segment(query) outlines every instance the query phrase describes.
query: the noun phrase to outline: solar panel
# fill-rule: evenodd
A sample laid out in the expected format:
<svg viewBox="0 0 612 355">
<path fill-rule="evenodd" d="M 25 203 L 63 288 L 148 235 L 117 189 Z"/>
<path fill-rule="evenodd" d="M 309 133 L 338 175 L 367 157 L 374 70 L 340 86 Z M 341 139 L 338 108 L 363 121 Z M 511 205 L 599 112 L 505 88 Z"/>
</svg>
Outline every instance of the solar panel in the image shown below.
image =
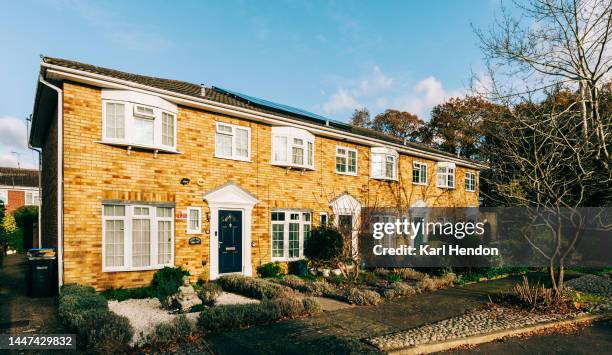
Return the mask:
<svg viewBox="0 0 612 355">
<path fill-rule="evenodd" d="M 282 104 L 277 103 L 263 99 L 258 98 L 243 94 L 233 91 L 224 89 L 219 87 L 213 86 L 212 88 L 222 93 L 237 97 L 247 101 L 252 104 L 259 107 L 271 109 L 310 118 L 323 121 L 332 121 L 330 119 L 320 115 L 301 109 Z M 333 121 L 338 124 L 342 124 L 341 122 Z"/>
</svg>

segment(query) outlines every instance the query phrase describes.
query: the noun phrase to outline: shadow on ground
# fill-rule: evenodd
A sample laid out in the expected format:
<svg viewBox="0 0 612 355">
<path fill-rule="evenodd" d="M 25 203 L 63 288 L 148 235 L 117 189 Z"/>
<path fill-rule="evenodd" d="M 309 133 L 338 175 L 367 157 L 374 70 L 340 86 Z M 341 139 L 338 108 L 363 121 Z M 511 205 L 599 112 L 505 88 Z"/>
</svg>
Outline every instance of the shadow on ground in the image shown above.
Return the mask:
<svg viewBox="0 0 612 355">
<path fill-rule="evenodd" d="M 0 333 L 62 333 L 63 329 L 57 318 L 56 297 L 40 298 L 29 298 L 26 294 L 26 287 L 25 276 L 27 269 L 27 261 L 24 255 L 14 254 L 0 258 L 2 265 L 0 268 Z"/>
</svg>

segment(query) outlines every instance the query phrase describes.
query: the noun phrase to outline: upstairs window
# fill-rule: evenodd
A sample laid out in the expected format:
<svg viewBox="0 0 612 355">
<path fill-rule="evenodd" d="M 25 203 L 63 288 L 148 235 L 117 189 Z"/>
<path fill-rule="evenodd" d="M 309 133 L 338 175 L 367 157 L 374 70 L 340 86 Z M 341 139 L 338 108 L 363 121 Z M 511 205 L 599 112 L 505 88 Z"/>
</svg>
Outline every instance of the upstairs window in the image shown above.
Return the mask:
<svg viewBox="0 0 612 355">
<path fill-rule="evenodd" d="M 340 174 L 357 175 L 357 150 L 351 148 L 343 147 L 336 147 L 336 172 Z"/>
<path fill-rule="evenodd" d="M 437 164 L 437 178 L 436 182 L 437 187 L 444 188 L 455 188 L 455 164 L 448 162 L 441 162 Z"/>
<path fill-rule="evenodd" d="M 102 90 L 103 103 L 102 107 L 103 123 L 102 141 L 107 143 L 166 151 L 176 151 L 176 120 L 177 106 L 156 96 L 124 90 Z"/>
<path fill-rule="evenodd" d="M 413 162 L 413 182 L 414 184 L 423 185 L 427 185 L 427 164 L 419 162 Z"/>
<path fill-rule="evenodd" d="M 291 127 L 272 127 L 272 164 L 287 167 L 293 167 L 305 169 L 314 169 L 314 135 L 305 130 Z"/>
<path fill-rule="evenodd" d="M 395 150 L 387 148 L 377 147 L 372 148 L 371 157 L 371 163 L 372 167 L 371 175 L 373 179 L 390 180 L 397 180 L 398 163 L 399 155 Z"/>
<path fill-rule="evenodd" d="M 215 157 L 229 159 L 246 161 L 250 161 L 250 136 L 251 132 L 250 127 L 246 127 L 242 126 L 217 122 L 216 126 L 215 147 Z"/>
<path fill-rule="evenodd" d="M 476 190 L 476 174 L 472 172 L 466 172 L 465 175 L 465 190 L 469 192 L 475 192 Z"/>
<path fill-rule="evenodd" d="M 32 191 L 30 192 L 26 192 L 25 195 L 25 205 L 40 205 L 39 193 L 37 192 Z"/>
</svg>

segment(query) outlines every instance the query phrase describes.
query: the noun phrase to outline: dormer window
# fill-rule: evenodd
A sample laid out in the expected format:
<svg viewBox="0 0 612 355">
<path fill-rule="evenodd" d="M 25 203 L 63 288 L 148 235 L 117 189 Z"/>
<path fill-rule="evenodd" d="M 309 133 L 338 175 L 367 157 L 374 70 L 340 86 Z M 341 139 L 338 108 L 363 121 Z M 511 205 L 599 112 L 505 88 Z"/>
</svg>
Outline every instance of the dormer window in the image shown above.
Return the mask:
<svg viewBox="0 0 612 355">
<path fill-rule="evenodd" d="M 304 169 L 314 169 L 314 135 L 305 130 L 292 127 L 272 127 L 272 164 L 274 165 L 299 168 Z"/>
<path fill-rule="evenodd" d="M 455 188 L 455 163 L 449 162 L 438 162 L 437 165 L 437 176 L 436 183 L 437 187 L 444 188 Z"/>
<path fill-rule="evenodd" d="M 398 166 L 399 154 L 394 149 L 379 147 L 374 147 L 371 151 L 371 177 L 375 179 L 388 180 L 394 181 L 397 180 Z"/>
<path fill-rule="evenodd" d="M 124 90 L 102 90 L 102 109 L 103 119 L 102 142 L 126 146 L 131 146 L 148 149 L 172 152 L 176 152 L 176 122 L 177 106 L 159 97 L 142 93 Z"/>
</svg>

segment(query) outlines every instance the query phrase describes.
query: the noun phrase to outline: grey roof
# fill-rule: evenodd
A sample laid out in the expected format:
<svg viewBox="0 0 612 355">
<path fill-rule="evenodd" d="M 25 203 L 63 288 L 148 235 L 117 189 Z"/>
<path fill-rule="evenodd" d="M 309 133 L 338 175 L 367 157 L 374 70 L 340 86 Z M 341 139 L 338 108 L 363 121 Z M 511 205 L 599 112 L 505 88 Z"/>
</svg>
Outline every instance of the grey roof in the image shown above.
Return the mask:
<svg viewBox="0 0 612 355">
<path fill-rule="evenodd" d="M 0 185 L 3 186 L 37 187 L 39 186 L 39 171 L 30 169 L 23 169 L 8 167 L 0 167 Z"/>
<path fill-rule="evenodd" d="M 154 77 L 129 73 L 70 60 L 50 57 L 44 57 L 43 62 L 49 64 L 78 70 L 144 85 L 200 99 L 204 98 L 213 101 L 237 107 L 288 118 L 330 127 L 341 131 L 405 146 L 425 152 L 433 153 L 482 165 L 482 162 L 461 158 L 449 153 L 435 149 L 425 145 L 408 141 L 370 129 L 356 126 L 333 120 L 316 118 L 311 115 L 301 115 L 295 112 L 305 110 L 295 109 L 291 112 L 273 107 L 258 105 L 258 101 L 250 101 L 245 99 L 245 95 L 232 95 L 231 91 L 213 87 L 205 91 L 205 96 L 201 96 L 202 86 L 188 82 Z M 280 107 L 285 105 L 275 104 Z"/>
</svg>

